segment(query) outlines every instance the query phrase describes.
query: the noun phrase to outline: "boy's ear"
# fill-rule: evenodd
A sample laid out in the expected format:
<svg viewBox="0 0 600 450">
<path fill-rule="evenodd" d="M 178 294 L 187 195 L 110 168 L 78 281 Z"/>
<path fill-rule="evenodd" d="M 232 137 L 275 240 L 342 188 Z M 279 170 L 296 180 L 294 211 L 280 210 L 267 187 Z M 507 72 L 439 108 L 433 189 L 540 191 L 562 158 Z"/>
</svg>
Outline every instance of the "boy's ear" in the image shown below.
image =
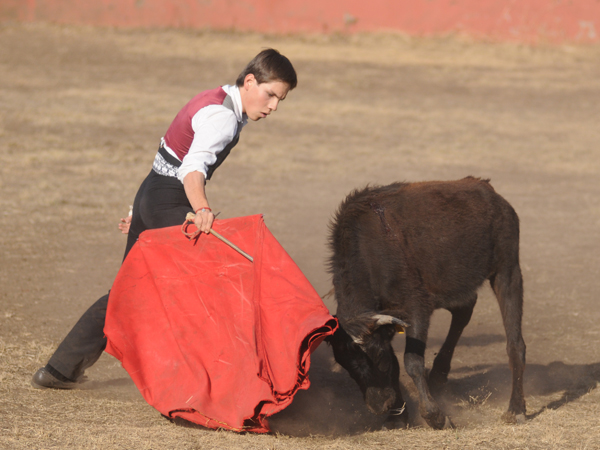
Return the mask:
<svg viewBox="0 0 600 450">
<path fill-rule="evenodd" d="M 251 84 L 256 82 L 256 80 L 254 74 L 250 73 L 251 74 L 247 74 L 244 80 L 244 86 L 247 90 L 251 85 Z"/>
</svg>

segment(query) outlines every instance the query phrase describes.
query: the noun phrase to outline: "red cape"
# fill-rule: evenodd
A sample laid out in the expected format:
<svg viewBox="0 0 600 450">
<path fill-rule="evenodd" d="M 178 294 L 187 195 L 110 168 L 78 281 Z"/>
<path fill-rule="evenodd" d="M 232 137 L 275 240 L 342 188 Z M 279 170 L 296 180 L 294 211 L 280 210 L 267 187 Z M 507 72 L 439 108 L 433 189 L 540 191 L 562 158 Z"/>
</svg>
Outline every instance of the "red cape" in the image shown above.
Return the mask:
<svg viewBox="0 0 600 450">
<path fill-rule="evenodd" d="M 111 291 L 106 318 L 105 333 L 108 339 L 107 352 L 119 359 L 148 403 L 169 418 L 181 418 L 207 427 L 259 432 L 268 432 L 267 417 L 280 411 L 290 404 L 298 389 L 307 389 L 311 352 L 338 326 L 319 296 L 293 261 L 265 226 L 261 215 L 215 221 L 213 229 L 255 258 L 253 263 L 212 235 L 201 235 L 191 241 L 181 233 L 180 226 L 144 231 L 121 267 Z"/>
</svg>

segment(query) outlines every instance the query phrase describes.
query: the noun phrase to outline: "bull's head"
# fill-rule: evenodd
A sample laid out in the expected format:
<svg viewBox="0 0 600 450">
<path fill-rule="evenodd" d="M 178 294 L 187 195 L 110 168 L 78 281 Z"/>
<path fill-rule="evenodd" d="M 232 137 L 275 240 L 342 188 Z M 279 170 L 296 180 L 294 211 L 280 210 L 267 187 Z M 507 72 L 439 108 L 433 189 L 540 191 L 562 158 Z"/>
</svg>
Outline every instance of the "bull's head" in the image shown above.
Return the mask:
<svg viewBox="0 0 600 450">
<path fill-rule="evenodd" d="M 340 326 L 334 335 L 328 338 L 333 350 L 336 362 L 346 369 L 352 378 L 356 381 L 362 392 L 368 409 L 376 414 L 382 414 L 388 412 L 393 406 L 396 400 L 396 391 L 399 387 L 399 377 L 400 373 L 399 364 L 392 347 L 391 342 L 399 327 L 406 327 L 410 325 L 395 317 L 377 314 L 370 315 L 348 321 L 341 321 Z"/>
</svg>

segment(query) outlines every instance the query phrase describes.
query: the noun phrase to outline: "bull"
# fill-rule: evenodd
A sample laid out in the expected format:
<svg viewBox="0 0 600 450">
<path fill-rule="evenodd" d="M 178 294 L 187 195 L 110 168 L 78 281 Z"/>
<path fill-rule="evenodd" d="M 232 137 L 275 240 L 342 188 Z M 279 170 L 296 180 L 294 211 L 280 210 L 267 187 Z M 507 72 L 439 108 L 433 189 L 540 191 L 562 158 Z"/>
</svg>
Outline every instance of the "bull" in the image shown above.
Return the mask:
<svg viewBox="0 0 600 450">
<path fill-rule="evenodd" d="M 461 180 L 444 182 L 397 183 L 354 191 L 342 202 L 331 223 L 329 243 L 332 254 L 329 260 L 340 328 L 329 340 L 336 360 L 359 385 L 368 408 L 376 414 L 388 414 L 384 427 L 397 428 L 408 426 L 408 416 L 400 389 L 400 367 L 391 344 L 397 330 L 404 329 L 406 336 L 404 367 L 417 388 L 420 414 L 432 428 L 442 429 L 453 425 L 430 393 L 441 387 L 447 380 L 455 347 L 473 312 L 479 287 L 488 279 L 498 302 L 506 335 L 509 364 L 512 374 L 512 390 L 509 406 L 502 418 L 508 423 L 523 422 L 526 409 L 523 386 L 526 347 L 522 336 L 523 284 L 519 261 L 519 219 L 511 205 L 493 189 L 488 180 L 468 177 Z M 451 322 L 448 334 L 428 375 L 423 363 L 431 315 L 440 307 L 451 312 Z"/>
</svg>

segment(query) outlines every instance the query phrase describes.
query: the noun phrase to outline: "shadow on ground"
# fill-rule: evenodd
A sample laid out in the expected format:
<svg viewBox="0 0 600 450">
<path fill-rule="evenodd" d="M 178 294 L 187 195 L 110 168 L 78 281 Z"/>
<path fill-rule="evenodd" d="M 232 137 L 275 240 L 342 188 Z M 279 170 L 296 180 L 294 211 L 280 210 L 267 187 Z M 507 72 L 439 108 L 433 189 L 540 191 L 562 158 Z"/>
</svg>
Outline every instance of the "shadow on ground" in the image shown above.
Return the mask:
<svg viewBox="0 0 600 450">
<path fill-rule="evenodd" d="M 313 356 L 311 371 L 311 388 L 307 391 L 299 391 L 291 406 L 269 419 L 274 432 L 292 436 L 327 435 L 334 436 L 358 434 L 381 429 L 385 417 L 374 415 L 367 410 L 358 387 L 345 371 L 333 365 L 328 346 L 321 346 Z M 495 365 L 482 365 L 462 367 L 452 371 L 445 389 L 438 396 L 438 401 L 457 426 L 464 427 L 486 420 L 492 415 L 500 415 L 497 409 L 505 410 L 508 406 L 511 387 L 511 373 L 506 363 Z M 597 387 L 600 382 L 600 363 L 570 365 L 557 361 L 547 365 L 531 364 L 525 368 L 525 396 L 552 397 L 542 406 L 528 411 L 527 418 L 533 419 L 548 409 L 557 409 L 579 398 Z M 410 427 L 427 426 L 419 416 L 415 390 L 411 380 L 402 374 L 403 391 L 410 417 Z M 493 335 L 490 342 L 497 342 Z"/>
</svg>

